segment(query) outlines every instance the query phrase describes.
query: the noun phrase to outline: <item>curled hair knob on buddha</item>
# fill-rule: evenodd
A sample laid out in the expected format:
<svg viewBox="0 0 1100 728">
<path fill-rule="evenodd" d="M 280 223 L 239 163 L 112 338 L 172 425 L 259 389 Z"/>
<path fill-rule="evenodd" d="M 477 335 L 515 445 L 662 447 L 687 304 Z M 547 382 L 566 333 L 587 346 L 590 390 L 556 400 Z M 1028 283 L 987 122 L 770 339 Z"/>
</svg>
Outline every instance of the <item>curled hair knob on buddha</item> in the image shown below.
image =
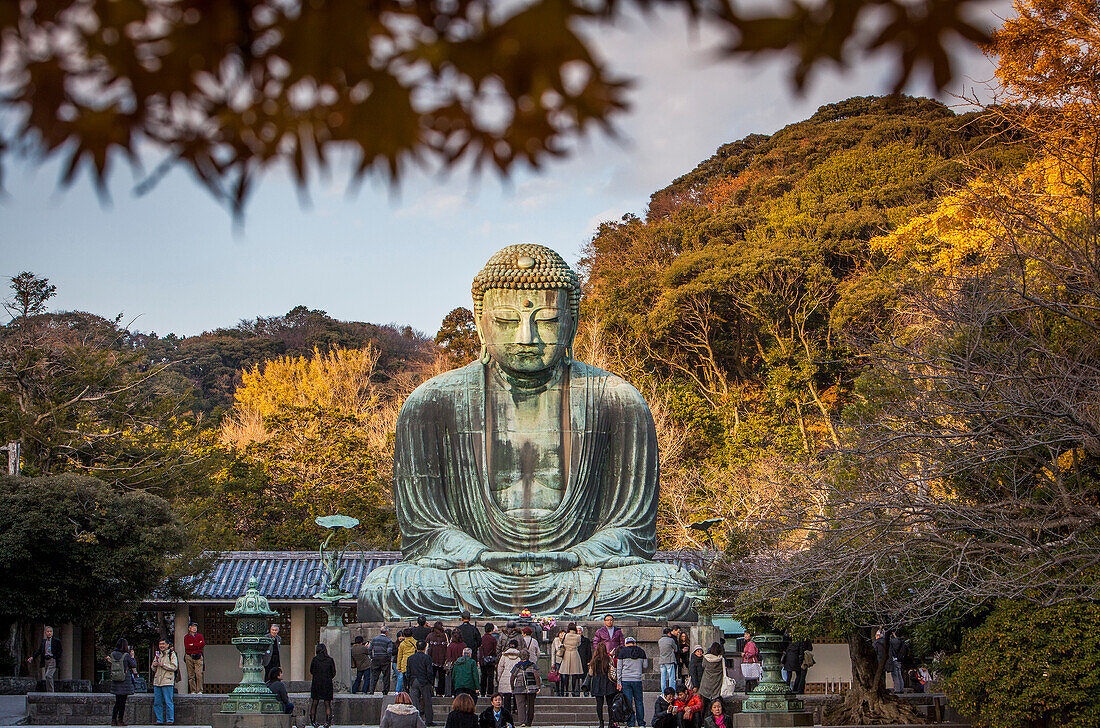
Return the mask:
<svg viewBox="0 0 1100 728">
<path fill-rule="evenodd" d="M 525 243 L 505 247 L 493 255 L 474 279 L 472 289 L 475 317 L 481 317 L 485 291 L 492 289 L 516 289 L 525 290 L 548 289 L 563 289 L 568 291 L 569 302 L 574 321 L 579 318 L 579 307 L 582 291 L 579 277 L 556 251 L 541 245 Z"/>
</svg>

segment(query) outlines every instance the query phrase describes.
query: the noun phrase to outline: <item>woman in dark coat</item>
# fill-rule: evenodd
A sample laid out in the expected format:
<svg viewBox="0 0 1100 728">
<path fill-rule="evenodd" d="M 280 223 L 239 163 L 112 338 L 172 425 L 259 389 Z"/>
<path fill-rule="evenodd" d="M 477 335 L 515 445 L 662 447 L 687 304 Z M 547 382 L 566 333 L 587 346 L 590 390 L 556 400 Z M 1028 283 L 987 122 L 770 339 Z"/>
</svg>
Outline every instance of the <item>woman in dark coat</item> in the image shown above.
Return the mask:
<svg viewBox="0 0 1100 728">
<path fill-rule="evenodd" d="M 583 627 L 579 627 L 578 632 L 581 637 L 581 641 L 577 649 L 582 665 L 582 674 L 588 674 L 589 670 L 589 666 L 593 656 L 593 649 L 592 640 L 586 635 Z M 586 696 L 590 694 L 589 689 L 584 690 Z"/>
<path fill-rule="evenodd" d="M 689 664 L 691 653 L 688 631 L 685 631 L 680 634 L 679 641 L 679 647 L 677 656 L 679 665 L 678 674 L 686 679 L 689 674 Z M 686 681 L 687 680 L 681 679 L 676 682 Z"/>
<path fill-rule="evenodd" d="M 801 665 L 803 656 L 802 643 L 796 640 L 792 640 L 788 645 L 782 659 L 782 666 L 785 672 L 786 679 L 789 687 L 794 688 L 797 682 L 801 669 Z"/>
<path fill-rule="evenodd" d="M 690 680 L 690 685 L 696 692 L 699 689 L 702 679 L 704 667 L 703 662 L 704 655 L 702 646 L 696 645 L 693 650 L 689 663 L 688 675 Z"/>
<path fill-rule="evenodd" d="M 333 693 L 333 682 L 336 672 L 335 660 L 328 654 L 326 645 L 322 643 L 316 646 L 316 653 L 309 666 L 312 678 L 310 696 L 310 722 L 313 727 L 317 728 L 316 714 L 318 702 L 323 701 L 325 705 L 325 713 L 326 717 L 325 728 L 330 728 L 332 724 L 333 711 L 332 707 Z"/>
<path fill-rule="evenodd" d="M 466 647 L 462 633 L 459 629 L 452 630 L 451 640 L 447 647 L 445 667 L 446 673 L 446 695 L 453 697 L 455 695 L 452 671 L 454 663 L 463 656 L 463 652 Z"/>
<path fill-rule="evenodd" d="M 435 679 L 435 695 L 444 695 L 446 687 L 445 668 L 449 639 L 444 629 L 441 621 L 436 621 L 426 640 L 426 651 L 432 662 Z"/>
<path fill-rule="evenodd" d="M 125 706 L 128 696 L 135 692 L 135 682 L 134 677 L 137 667 L 133 652 L 125 639 L 120 638 L 116 644 L 116 648 L 110 655 L 112 679 L 118 675 L 119 667 L 121 667 L 121 680 L 111 679 L 110 691 L 115 697 L 115 703 L 112 713 L 111 726 L 125 726 Z"/>
<path fill-rule="evenodd" d="M 588 672 L 591 684 L 590 691 L 596 699 L 597 712 L 599 717 L 600 728 L 604 728 L 604 703 L 607 702 L 610 719 L 610 709 L 611 697 L 618 692 L 614 665 L 611 660 L 604 643 L 600 643 L 595 648 Z"/>
</svg>

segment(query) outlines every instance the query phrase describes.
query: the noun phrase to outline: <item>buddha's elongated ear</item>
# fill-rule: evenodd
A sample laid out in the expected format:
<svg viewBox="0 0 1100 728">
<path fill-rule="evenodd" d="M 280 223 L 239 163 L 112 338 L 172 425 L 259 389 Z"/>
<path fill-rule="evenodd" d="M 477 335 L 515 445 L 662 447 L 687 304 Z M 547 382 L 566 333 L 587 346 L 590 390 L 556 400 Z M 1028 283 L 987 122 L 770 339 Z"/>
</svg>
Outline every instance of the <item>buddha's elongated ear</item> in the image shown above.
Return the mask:
<svg viewBox="0 0 1100 728">
<path fill-rule="evenodd" d="M 481 318 L 478 314 L 474 318 L 476 331 L 481 342 L 481 349 L 479 359 L 483 365 L 488 365 L 491 360 L 487 344 L 485 342 L 485 337 L 483 332 Z"/>
</svg>

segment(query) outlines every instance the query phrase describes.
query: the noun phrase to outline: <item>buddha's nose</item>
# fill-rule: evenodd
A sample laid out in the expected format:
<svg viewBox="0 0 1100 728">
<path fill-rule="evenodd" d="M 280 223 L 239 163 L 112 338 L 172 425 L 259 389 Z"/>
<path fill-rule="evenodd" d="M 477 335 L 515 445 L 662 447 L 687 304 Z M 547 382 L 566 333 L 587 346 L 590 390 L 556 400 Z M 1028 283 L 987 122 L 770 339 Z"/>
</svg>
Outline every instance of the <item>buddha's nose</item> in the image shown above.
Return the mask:
<svg viewBox="0 0 1100 728">
<path fill-rule="evenodd" d="M 516 343 L 529 345 L 538 343 L 537 328 L 529 317 L 522 317 L 519 325 L 516 337 Z"/>
</svg>

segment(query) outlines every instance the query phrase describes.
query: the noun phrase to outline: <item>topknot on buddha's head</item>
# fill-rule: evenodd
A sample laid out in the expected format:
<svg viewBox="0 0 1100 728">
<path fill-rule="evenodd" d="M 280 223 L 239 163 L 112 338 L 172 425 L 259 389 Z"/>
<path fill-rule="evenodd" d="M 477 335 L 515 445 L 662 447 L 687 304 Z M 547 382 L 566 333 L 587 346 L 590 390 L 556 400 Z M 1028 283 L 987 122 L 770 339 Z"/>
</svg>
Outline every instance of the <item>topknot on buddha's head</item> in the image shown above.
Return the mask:
<svg viewBox="0 0 1100 728">
<path fill-rule="evenodd" d="M 475 318 L 482 315 L 484 292 L 491 289 L 522 289 L 533 290 L 562 289 L 567 290 L 574 321 L 578 320 L 581 295 L 580 279 L 559 254 L 551 249 L 538 244 L 518 244 L 503 248 L 492 256 L 475 278 L 472 287 Z"/>
</svg>

